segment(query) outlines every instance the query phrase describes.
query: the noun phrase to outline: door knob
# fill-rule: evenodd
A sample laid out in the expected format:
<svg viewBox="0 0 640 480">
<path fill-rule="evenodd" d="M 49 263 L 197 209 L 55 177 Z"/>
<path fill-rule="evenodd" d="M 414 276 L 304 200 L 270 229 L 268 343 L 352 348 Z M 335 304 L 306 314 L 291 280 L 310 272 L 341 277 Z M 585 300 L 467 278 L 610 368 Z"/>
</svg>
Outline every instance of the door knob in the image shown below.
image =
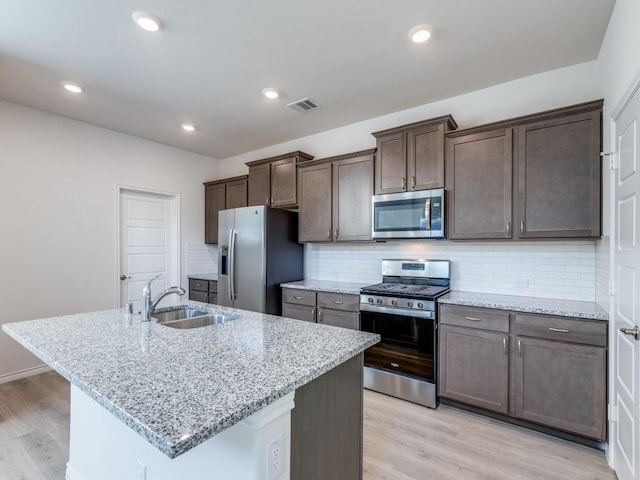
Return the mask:
<svg viewBox="0 0 640 480">
<path fill-rule="evenodd" d="M 620 332 L 621 332 L 626 335 L 633 336 L 636 340 L 640 340 L 640 329 L 637 325 L 633 327 L 635 328 L 620 328 Z"/>
<path fill-rule="evenodd" d="M 119 278 L 120 278 L 120 280 L 124 281 L 124 280 L 132 278 L 130 277 L 132 276 L 127 276 L 123 274 L 121 274 Z"/>
</svg>

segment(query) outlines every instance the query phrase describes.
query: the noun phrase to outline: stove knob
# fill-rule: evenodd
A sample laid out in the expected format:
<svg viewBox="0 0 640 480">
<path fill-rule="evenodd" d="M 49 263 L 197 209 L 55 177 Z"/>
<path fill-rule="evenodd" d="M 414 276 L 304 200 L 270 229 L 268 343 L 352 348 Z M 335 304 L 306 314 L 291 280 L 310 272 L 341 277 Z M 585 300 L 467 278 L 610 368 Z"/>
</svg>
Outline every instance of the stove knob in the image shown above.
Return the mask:
<svg viewBox="0 0 640 480">
<path fill-rule="evenodd" d="M 419 309 L 420 307 L 420 309 L 424 308 L 424 305 L 422 303 L 418 303 L 417 305 Z"/>
<path fill-rule="evenodd" d="M 394 307 L 395 306 L 397 305 L 397 301 L 396 300 L 392 300 L 391 303 Z"/>
<path fill-rule="evenodd" d="M 375 301 L 379 304 L 382 304 L 382 302 L 383 304 L 382 299 L 378 299 Z"/>
<path fill-rule="evenodd" d="M 369 303 L 374 303 L 374 299 L 370 297 L 367 298 L 369 299 L 367 299 Z"/>
<path fill-rule="evenodd" d="M 413 302 L 408 302 L 407 305 L 410 309 L 411 308 L 413 307 Z"/>
</svg>

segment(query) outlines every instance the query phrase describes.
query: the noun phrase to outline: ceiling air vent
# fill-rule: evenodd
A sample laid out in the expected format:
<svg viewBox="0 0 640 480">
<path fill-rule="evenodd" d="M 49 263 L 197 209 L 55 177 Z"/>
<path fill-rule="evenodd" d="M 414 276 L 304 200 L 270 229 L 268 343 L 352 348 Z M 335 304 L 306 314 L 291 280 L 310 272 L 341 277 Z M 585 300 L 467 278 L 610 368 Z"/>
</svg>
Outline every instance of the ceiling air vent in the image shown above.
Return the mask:
<svg viewBox="0 0 640 480">
<path fill-rule="evenodd" d="M 319 108 L 319 105 L 314 101 L 309 98 L 303 98 L 303 99 L 287 104 L 287 107 L 292 109 L 300 113 L 303 113 Z"/>
</svg>

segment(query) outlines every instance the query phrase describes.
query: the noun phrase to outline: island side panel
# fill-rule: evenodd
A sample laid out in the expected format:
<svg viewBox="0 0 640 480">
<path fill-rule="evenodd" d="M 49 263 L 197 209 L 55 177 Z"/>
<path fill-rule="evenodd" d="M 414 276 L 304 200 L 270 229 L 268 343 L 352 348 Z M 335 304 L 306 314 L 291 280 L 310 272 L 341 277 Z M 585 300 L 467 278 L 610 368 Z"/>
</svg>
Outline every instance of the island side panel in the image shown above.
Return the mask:
<svg viewBox="0 0 640 480">
<path fill-rule="evenodd" d="M 296 390 L 295 399 L 295 407 L 291 412 L 291 480 L 349 480 L 362 479 L 363 400 L 363 355 L 362 353 Z"/>
</svg>

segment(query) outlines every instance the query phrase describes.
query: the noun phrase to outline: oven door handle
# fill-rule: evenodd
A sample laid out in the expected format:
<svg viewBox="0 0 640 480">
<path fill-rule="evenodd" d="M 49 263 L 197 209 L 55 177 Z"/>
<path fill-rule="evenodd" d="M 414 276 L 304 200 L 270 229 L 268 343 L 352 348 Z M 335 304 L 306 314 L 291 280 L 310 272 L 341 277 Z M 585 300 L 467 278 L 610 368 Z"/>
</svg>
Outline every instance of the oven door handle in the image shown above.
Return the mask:
<svg viewBox="0 0 640 480">
<path fill-rule="evenodd" d="M 420 310 L 406 309 L 394 307 L 387 307 L 360 303 L 360 311 L 364 311 L 387 314 L 407 316 L 419 318 L 427 320 L 435 320 L 435 312 L 431 311 L 424 311 Z"/>
</svg>

